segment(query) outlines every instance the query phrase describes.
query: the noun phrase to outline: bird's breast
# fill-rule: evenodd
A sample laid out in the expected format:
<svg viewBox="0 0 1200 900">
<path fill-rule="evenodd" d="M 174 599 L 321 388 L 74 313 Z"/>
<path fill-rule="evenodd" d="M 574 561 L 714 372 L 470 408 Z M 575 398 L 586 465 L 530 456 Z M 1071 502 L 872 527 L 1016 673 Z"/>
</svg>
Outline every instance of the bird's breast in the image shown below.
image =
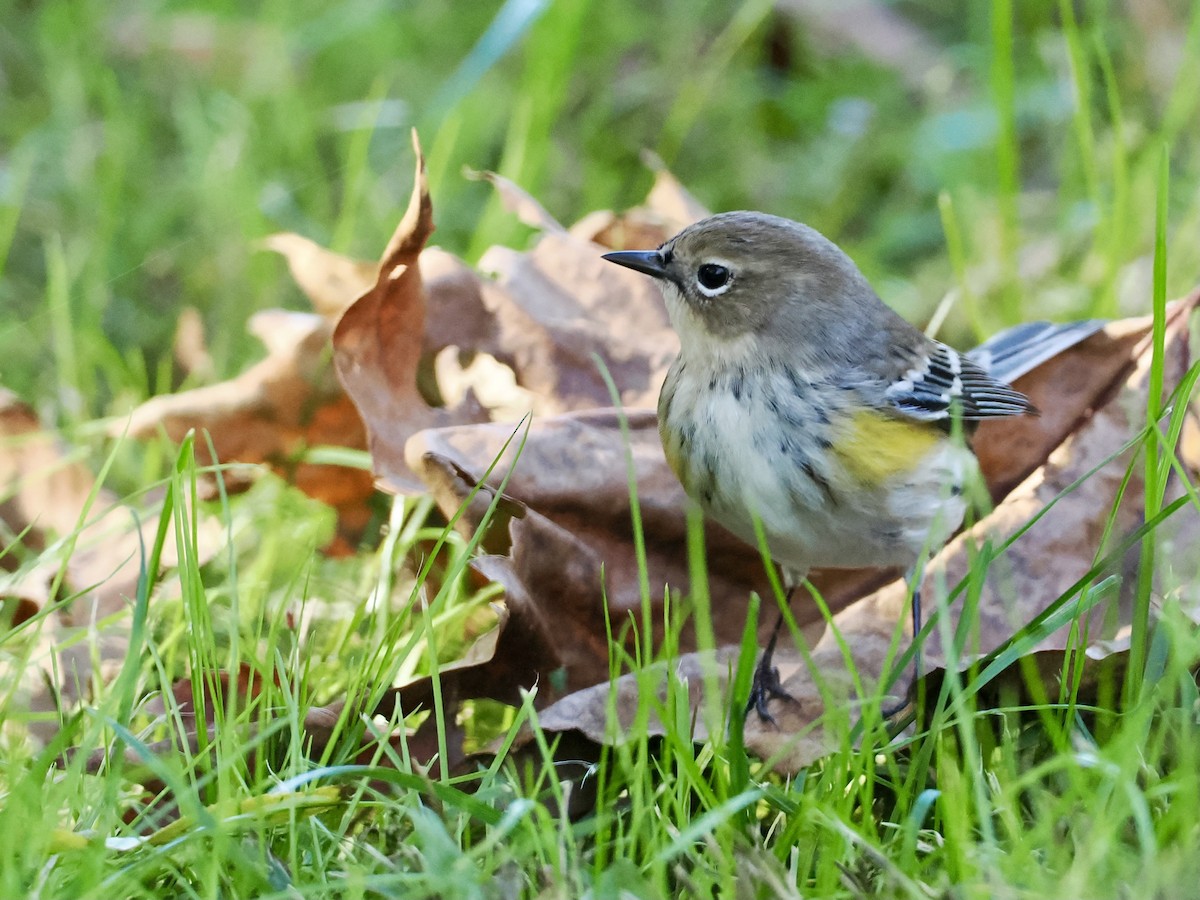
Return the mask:
<svg viewBox="0 0 1200 900">
<path fill-rule="evenodd" d="M 682 358 L 671 368 L 659 399 L 659 427 L 667 460 L 687 491 L 711 517 L 748 542 L 756 543 L 755 519 L 760 521 L 775 561 L 795 568 L 911 565 L 924 545 L 941 540 L 960 523 L 964 510 L 961 486 L 974 459 L 969 450 L 948 440 L 937 427 L 903 420 L 865 408 L 853 388 L 807 380 L 784 367 L 737 365 L 721 369 L 695 367 Z"/>
<path fill-rule="evenodd" d="M 831 456 L 838 399 L 791 372 L 758 365 L 736 365 L 724 368 L 693 366 L 679 359 L 669 373 L 659 400 L 659 425 L 666 458 L 690 496 L 697 500 L 713 517 L 745 538 L 753 541 L 752 509 L 770 533 L 787 529 L 797 508 L 820 508 L 836 502 L 836 459 Z"/>
</svg>

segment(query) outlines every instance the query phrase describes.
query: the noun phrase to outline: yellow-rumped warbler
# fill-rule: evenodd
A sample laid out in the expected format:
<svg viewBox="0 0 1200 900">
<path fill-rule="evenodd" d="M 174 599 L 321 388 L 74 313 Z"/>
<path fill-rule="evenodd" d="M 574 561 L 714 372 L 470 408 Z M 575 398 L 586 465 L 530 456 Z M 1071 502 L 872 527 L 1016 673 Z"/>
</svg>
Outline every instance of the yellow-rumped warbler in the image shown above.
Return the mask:
<svg viewBox="0 0 1200 900">
<path fill-rule="evenodd" d="M 754 520 L 760 520 L 769 551 L 794 586 L 813 568 L 914 567 L 925 548 L 937 549 L 961 523 L 965 513 L 964 488 L 977 468 L 973 453 L 951 427 L 956 416 L 965 422 L 1036 412 L 1027 398 L 1006 383 L 1098 327 L 1092 322 L 1063 326 L 1035 323 L 1016 327 L 965 355 L 925 335 L 884 304 L 849 257 L 814 229 L 786 219 L 750 211 L 715 215 L 685 229 L 656 250 L 611 252 L 604 258 L 658 279 L 682 347 L 666 378 L 659 399 L 659 428 L 667 459 L 687 491 L 712 518 L 749 543 L 757 544 Z M 763 720 L 770 720 L 767 699 L 786 696 L 770 663 L 774 636 L 756 674 L 753 702 Z M 914 634 L 920 627 L 919 602 L 914 592 Z"/>
</svg>

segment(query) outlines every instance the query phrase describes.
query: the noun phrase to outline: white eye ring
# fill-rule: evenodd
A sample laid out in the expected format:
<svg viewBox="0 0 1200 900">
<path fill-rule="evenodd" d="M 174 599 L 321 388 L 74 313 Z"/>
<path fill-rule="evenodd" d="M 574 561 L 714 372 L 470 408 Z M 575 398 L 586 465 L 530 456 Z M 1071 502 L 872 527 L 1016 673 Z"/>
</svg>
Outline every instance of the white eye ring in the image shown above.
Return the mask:
<svg viewBox="0 0 1200 900">
<path fill-rule="evenodd" d="M 707 297 L 711 298 L 719 295 L 728 290 L 733 280 L 733 273 L 729 266 L 720 261 L 713 260 L 704 263 L 697 268 L 696 275 L 696 283 L 700 292 Z"/>
</svg>

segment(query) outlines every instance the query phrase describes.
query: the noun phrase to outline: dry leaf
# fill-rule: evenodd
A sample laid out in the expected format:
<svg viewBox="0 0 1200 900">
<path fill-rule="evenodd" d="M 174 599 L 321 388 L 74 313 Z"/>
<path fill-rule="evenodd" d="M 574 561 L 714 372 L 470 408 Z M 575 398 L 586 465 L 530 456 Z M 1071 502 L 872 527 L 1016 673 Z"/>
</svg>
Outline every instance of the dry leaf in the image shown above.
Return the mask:
<svg viewBox="0 0 1200 900">
<path fill-rule="evenodd" d="M 172 349 L 176 364 L 185 376 L 203 381 L 211 380 L 214 372 L 214 364 L 208 349 L 202 318 L 196 307 L 187 306 L 181 311 L 175 332 Z"/>
<path fill-rule="evenodd" d="M 466 350 L 488 354 L 513 369 L 519 386 L 538 395 L 540 413 L 607 405 L 611 396 L 595 358 L 599 357 L 611 375 L 625 404 L 642 405 L 654 399 L 678 346 L 656 288 L 635 274 L 615 271 L 601 259 L 598 247 L 563 232 L 542 213 L 533 219 L 551 229 L 529 254 L 493 247 L 480 264 L 495 280 L 480 282 L 449 257 L 438 260 L 439 292 L 425 291 L 426 255 L 412 265 L 433 228 L 431 203 L 419 175 L 410 208 L 381 267 L 380 282 L 345 312 L 334 337 L 335 355 L 343 380 L 371 429 L 371 453 L 384 484 L 395 490 L 420 489 L 403 458 L 403 442 L 420 427 L 483 419 L 482 413 L 469 397 L 463 407 L 450 411 L 429 409 L 415 388 L 422 350 L 437 349 L 443 340 Z M 449 322 L 452 311 L 466 309 L 457 334 L 449 329 L 436 341 L 423 340 L 426 308 L 443 309 L 442 321 Z M 527 211 L 533 202 L 509 182 L 501 183 L 511 203 Z M 478 296 L 488 316 L 479 315 Z"/>
<path fill-rule="evenodd" d="M 263 246 L 284 256 L 294 280 L 309 299 L 316 312 L 334 320 L 357 298 L 374 284 L 377 274 L 377 265 L 371 262 L 350 258 L 327 249 L 306 237 L 292 233 L 277 233 L 265 239 Z"/>
<path fill-rule="evenodd" d="M 354 539 L 371 515 L 372 478 L 356 470 L 296 463 L 304 448 L 326 444 L 364 449 L 369 441 L 378 477 L 392 490 L 415 491 L 421 487 L 403 461 L 403 443 L 414 430 L 487 419 L 471 390 L 432 383 L 435 356 L 450 346 L 458 348 L 461 361 L 495 359 L 512 370 L 517 388 L 483 391 L 493 405 L 510 413 L 534 408 L 544 413 L 609 404 L 609 392 L 593 356 L 598 354 L 611 373 L 626 404 L 650 403 L 678 346 L 656 288 L 634 273 L 615 271 L 601 260 L 595 244 L 569 235 L 514 184 L 492 177 L 510 204 L 550 231 L 528 255 L 494 247 L 488 257 L 498 277 L 485 280 L 455 256 L 425 244 L 434 227 L 420 159 L 411 204 L 378 266 L 336 254 L 294 233 L 271 236 L 265 246 L 284 255 L 296 280 L 322 316 L 269 310 L 253 316 L 249 327 L 267 343 L 268 357 L 231 381 L 150 400 L 133 412 L 128 428 L 132 435 L 145 438 L 161 431 L 177 442 L 193 427 L 209 432 L 221 462 L 266 463 L 311 495 L 338 508 L 342 538 Z M 660 170 L 646 210 L 676 228 L 674 217 L 696 213 L 699 208 L 666 170 Z M 333 360 L 350 399 L 330 369 L 328 319 L 340 316 L 333 336 Z M 436 408 L 427 401 L 446 395 L 463 398 L 453 409 Z M 469 384 L 460 366 L 442 365 L 435 370 Z"/>
<path fill-rule="evenodd" d="M 369 446 L 377 475 L 391 491 L 417 491 L 421 487 L 403 460 L 403 444 L 411 434 L 425 427 L 483 420 L 487 416 L 471 397 L 453 410 L 431 408 L 418 391 L 417 380 L 424 342 L 426 301 L 418 258 L 434 227 L 424 161 L 414 132 L 413 138 L 417 159 L 417 172 L 409 206 L 382 257 L 374 285 L 345 310 L 333 333 L 334 361 L 340 379 L 367 426 Z"/>
<path fill-rule="evenodd" d="M 32 563 L 23 566 L 15 545 L 4 557 L 4 567 L 11 571 L 0 583 L 0 592 L 14 610 L 8 624 L 15 626 L 44 610 L 51 602 L 72 598 L 34 625 L 37 648 L 30 653 L 31 664 L 16 672 L 28 709 L 41 712 L 54 711 L 56 702 L 44 676 L 54 676 L 54 691 L 68 701 L 78 699 L 93 680 L 93 662 L 114 663 L 127 656 L 127 620 L 110 625 L 99 632 L 95 656 L 90 641 L 77 639 L 80 633 L 94 631 L 99 622 L 129 607 L 135 594 L 144 562 L 142 549 L 152 545 L 158 525 L 155 515 L 138 515 L 108 491 L 96 488 L 92 473 L 65 453 L 55 436 L 44 430 L 32 410 L 7 392 L 0 393 L 0 520 L 7 532 L 21 536 L 21 549 L 29 553 Z M 223 541 L 223 533 L 214 519 L 200 514 L 195 538 L 200 564 L 211 558 Z M 176 541 L 170 532 L 161 558 L 163 567 L 176 566 Z M 46 740 L 58 729 L 52 723 L 35 721 L 30 730 Z M 52 593 L 68 551 L 60 587 Z"/>
<path fill-rule="evenodd" d="M 479 267 L 496 278 L 484 295 L 498 322 L 495 344 L 478 347 L 513 368 L 519 384 L 541 397 L 541 414 L 611 405 L 612 399 L 596 358 L 613 377 L 623 404 L 632 407 L 653 404 L 669 366 L 678 351 L 678 339 L 671 329 L 659 291 L 649 280 L 635 273 L 616 270 L 601 258 L 601 248 L 564 233 L 548 233 L 527 254 L 496 246 L 485 252 Z"/>
<path fill-rule="evenodd" d="M 1079 426 L 1093 409 L 1103 404 L 1124 380 L 1137 346 L 1150 332 L 1152 325 L 1150 316 L 1114 322 L 1065 353 L 1048 360 L 1015 382 L 1015 386 L 1030 398 L 1039 411 L 1039 415 L 981 422 L 972 443 L 994 500 L 999 500 L 1043 462 L 1054 448 Z"/>
<path fill-rule="evenodd" d="M 657 247 L 688 226 L 712 214 L 690 194 L 655 154 L 646 151 L 642 153 L 643 162 L 656 173 L 653 184 L 644 204 L 619 214 L 609 210 L 590 213 L 570 228 L 571 234 L 584 240 L 599 244 L 609 249 L 643 249 Z"/>
<path fill-rule="evenodd" d="M 523 189 L 509 179 L 491 171 L 478 172 L 468 169 L 464 173 L 467 178 L 486 181 L 493 186 L 505 209 L 514 215 L 524 224 L 544 232 L 561 232 L 566 230 L 539 202 Z"/>
<path fill-rule="evenodd" d="M 206 432 L 216 451 L 215 461 L 209 453 L 207 439 L 196 440 L 196 453 L 199 464 L 230 463 L 267 464 L 309 495 L 339 509 L 339 528 L 344 536 L 354 540 L 371 516 L 367 502 L 375 490 L 370 474 L 353 468 L 312 464 L 299 460 L 306 448 L 327 445 L 366 449 L 366 436 L 360 417 L 335 377 L 329 354 L 330 324 L 320 315 L 268 309 L 252 316 L 248 327 L 266 346 L 268 356 L 232 380 L 175 394 L 154 397 L 137 407 L 126 422 L 116 424 L 113 433 L 126 430 L 131 437 L 150 438 L 162 432 L 178 443 L 192 430 Z"/>
</svg>

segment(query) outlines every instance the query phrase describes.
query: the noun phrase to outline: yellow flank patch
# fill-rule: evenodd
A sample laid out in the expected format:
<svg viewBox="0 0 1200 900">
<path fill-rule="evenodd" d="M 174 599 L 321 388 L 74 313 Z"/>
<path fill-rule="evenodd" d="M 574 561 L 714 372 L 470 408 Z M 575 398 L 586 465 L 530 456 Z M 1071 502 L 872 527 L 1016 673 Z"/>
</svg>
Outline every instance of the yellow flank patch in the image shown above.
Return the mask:
<svg viewBox="0 0 1200 900">
<path fill-rule="evenodd" d="M 896 418 L 872 411 L 861 411 L 853 414 L 845 428 L 835 438 L 832 449 L 850 475 L 866 485 L 878 485 L 889 479 L 915 469 L 943 437 L 941 430 L 934 424 Z"/>
<path fill-rule="evenodd" d="M 666 429 L 660 426 L 660 436 L 666 458 L 671 469 L 687 490 L 686 466 L 687 461 L 682 452 L 682 447 L 677 438 Z"/>
</svg>

